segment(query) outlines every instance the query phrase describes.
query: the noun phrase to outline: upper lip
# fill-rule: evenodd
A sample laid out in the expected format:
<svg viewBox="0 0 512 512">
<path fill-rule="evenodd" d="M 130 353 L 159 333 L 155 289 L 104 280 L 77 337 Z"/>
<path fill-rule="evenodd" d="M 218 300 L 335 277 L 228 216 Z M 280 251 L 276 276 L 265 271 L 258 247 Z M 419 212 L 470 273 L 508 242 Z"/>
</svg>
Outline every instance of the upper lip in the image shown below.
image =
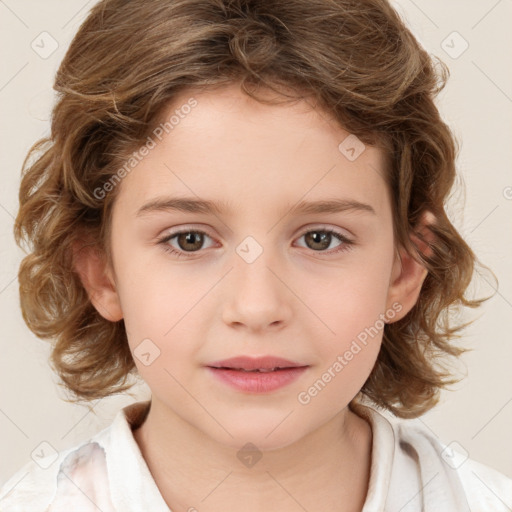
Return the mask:
<svg viewBox="0 0 512 512">
<path fill-rule="evenodd" d="M 246 356 L 238 356 L 228 359 L 214 362 L 206 366 L 217 368 L 225 368 L 251 370 L 262 369 L 287 368 L 309 366 L 275 356 L 252 357 Z"/>
</svg>

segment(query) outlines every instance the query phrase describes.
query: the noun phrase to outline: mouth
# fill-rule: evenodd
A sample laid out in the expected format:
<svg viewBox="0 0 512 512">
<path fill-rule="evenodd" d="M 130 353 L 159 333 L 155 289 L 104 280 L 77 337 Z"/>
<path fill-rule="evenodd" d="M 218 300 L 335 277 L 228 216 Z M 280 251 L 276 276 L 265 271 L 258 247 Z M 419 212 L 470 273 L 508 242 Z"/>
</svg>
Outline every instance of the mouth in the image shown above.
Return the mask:
<svg viewBox="0 0 512 512">
<path fill-rule="evenodd" d="M 269 393 L 277 390 L 291 383 L 300 377 L 310 365 L 306 365 L 296 362 L 270 356 L 256 358 L 252 358 L 244 356 L 239 357 L 210 364 L 207 367 L 212 374 L 226 384 L 240 392 L 251 393 Z"/>
<path fill-rule="evenodd" d="M 275 356 L 262 356 L 260 357 L 238 356 L 230 359 L 215 362 L 208 365 L 208 367 L 216 369 L 241 371 L 244 372 L 259 372 L 264 373 L 280 371 L 293 368 L 300 368 L 310 366 Z"/>
<path fill-rule="evenodd" d="M 299 368 L 304 368 L 307 366 L 291 367 L 279 367 L 271 368 L 251 369 L 251 370 L 243 368 L 220 367 L 216 367 L 210 366 L 210 368 L 222 370 L 240 371 L 246 373 L 267 373 L 287 370 Z"/>
</svg>

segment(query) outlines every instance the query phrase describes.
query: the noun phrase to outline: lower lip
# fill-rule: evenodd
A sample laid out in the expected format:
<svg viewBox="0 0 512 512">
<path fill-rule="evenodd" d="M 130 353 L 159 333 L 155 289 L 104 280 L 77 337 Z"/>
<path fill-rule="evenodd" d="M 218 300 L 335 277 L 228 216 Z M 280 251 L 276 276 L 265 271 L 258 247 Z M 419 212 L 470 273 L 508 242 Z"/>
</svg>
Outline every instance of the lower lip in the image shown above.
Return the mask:
<svg viewBox="0 0 512 512">
<path fill-rule="evenodd" d="M 297 367 L 277 370 L 270 372 L 245 372 L 241 370 L 223 369 L 207 367 L 216 377 L 240 391 L 256 393 L 267 393 L 281 388 L 299 378 L 308 367 Z"/>
</svg>

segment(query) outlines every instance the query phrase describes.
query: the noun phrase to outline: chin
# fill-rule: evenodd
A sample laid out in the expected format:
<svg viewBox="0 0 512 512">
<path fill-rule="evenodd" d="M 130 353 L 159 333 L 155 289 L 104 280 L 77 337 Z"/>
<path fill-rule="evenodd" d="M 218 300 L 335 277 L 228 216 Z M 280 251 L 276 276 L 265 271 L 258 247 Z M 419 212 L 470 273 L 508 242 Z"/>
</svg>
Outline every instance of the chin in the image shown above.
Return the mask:
<svg viewBox="0 0 512 512">
<path fill-rule="evenodd" d="M 302 429 L 297 425 L 295 421 L 291 421 L 291 416 L 283 421 L 286 415 L 280 415 L 279 417 L 271 416 L 265 419 L 261 417 L 253 421 L 246 418 L 231 422 L 224 421 L 223 425 L 232 436 L 224 435 L 218 441 L 226 445 L 239 450 L 249 443 L 255 446 L 261 451 L 270 451 L 285 448 L 300 440 L 304 435 L 305 437 L 308 433 L 302 424 Z"/>
</svg>

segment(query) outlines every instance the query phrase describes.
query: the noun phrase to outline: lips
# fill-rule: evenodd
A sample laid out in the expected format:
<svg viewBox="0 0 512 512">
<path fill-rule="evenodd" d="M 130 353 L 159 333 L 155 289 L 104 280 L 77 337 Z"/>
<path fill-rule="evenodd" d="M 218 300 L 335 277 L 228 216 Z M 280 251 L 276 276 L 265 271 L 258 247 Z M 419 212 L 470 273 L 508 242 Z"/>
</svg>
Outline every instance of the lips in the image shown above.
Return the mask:
<svg viewBox="0 0 512 512">
<path fill-rule="evenodd" d="M 267 356 L 254 358 L 246 356 L 240 356 L 233 358 L 212 363 L 205 368 L 218 380 L 239 392 L 254 394 L 265 394 L 273 392 L 292 384 L 306 372 L 309 366 L 293 361 L 273 356 Z"/>
<path fill-rule="evenodd" d="M 266 356 L 253 358 L 248 356 L 239 356 L 232 358 L 215 362 L 206 365 L 212 368 L 238 370 L 248 372 L 260 372 L 265 373 L 284 369 L 305 367 L 308 366 L 300 363 L 275 356 Z"/>
</svg>

